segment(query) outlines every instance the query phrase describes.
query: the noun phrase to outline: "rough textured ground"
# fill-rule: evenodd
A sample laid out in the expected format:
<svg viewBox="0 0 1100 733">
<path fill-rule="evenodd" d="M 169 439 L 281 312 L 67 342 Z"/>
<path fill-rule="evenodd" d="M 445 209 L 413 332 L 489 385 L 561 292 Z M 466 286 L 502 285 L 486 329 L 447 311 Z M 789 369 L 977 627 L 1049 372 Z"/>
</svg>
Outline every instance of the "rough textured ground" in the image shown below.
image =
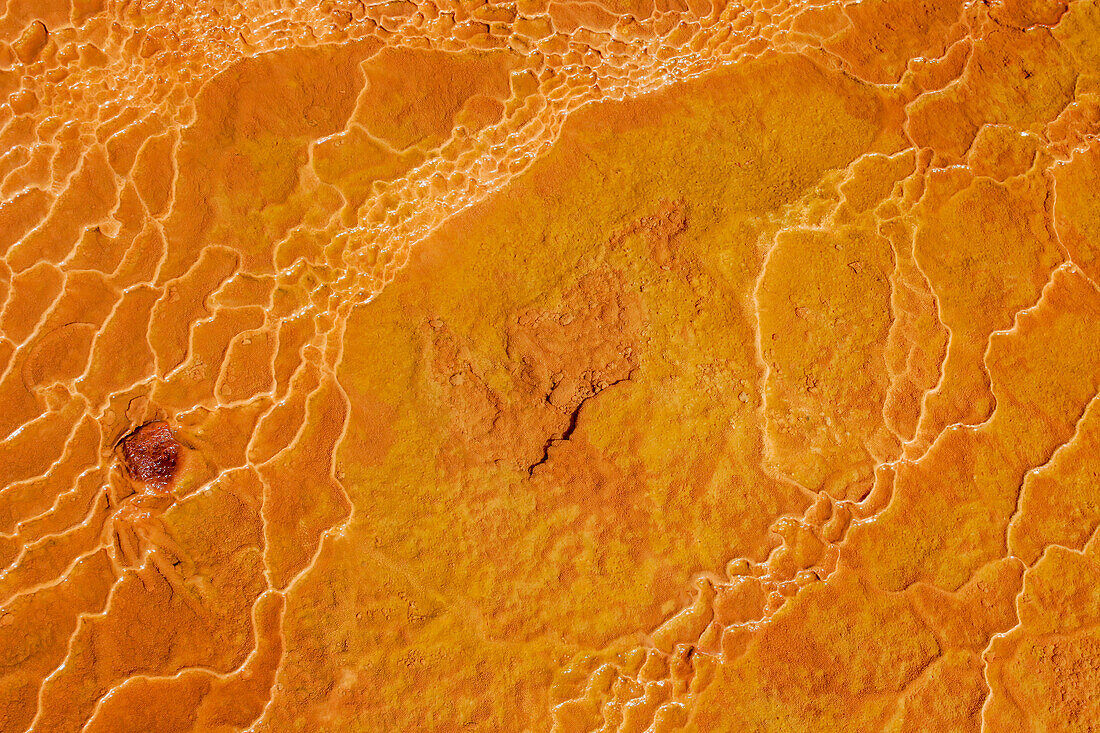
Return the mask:
<svg viewBox="0 0 1100 733">
<path fill-rule="evenodd" d="M 0 0 L 0 730 L 17 732 L 290 731 L 1100 731 L 1100 1 L 867 0 L 856 2 L 645 0 L 479 2 Z"/>
</svg>

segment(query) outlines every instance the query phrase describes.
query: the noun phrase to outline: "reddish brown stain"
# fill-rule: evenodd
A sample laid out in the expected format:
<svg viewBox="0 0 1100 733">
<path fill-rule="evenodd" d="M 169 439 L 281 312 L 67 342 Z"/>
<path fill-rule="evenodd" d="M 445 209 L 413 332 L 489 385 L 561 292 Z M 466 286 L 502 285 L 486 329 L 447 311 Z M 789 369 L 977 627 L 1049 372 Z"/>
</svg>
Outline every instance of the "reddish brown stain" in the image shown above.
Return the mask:
<svg viewBox="0 0 1100 733">
<path fill-rule="evenodd" d="M 176 441 L 168 424 L 161 420 L 144 424 L 125 437 L 121 443 L 122 456 L 128 473 L 133 479 L 164 493 L 174 478 L 179 460 L 180 444 Z"/>
</svg>

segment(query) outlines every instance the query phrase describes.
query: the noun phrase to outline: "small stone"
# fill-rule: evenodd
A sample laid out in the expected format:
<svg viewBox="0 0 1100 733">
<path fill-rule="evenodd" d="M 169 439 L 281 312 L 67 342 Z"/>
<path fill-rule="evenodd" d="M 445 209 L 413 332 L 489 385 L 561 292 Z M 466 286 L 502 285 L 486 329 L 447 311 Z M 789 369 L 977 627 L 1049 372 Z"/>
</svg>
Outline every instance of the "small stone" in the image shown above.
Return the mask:
<svg viewBox="0 0 1100 733">
<path fill-rule="evenodd" d="M 126 469 L 132 478 L 162 492 L 174 479 L 178 464 L 181 446 L 175 439 L 167 423 L 160 420 L 143 425 L 124 438 L 121 443 L 122 455 Z"/>
</svg>

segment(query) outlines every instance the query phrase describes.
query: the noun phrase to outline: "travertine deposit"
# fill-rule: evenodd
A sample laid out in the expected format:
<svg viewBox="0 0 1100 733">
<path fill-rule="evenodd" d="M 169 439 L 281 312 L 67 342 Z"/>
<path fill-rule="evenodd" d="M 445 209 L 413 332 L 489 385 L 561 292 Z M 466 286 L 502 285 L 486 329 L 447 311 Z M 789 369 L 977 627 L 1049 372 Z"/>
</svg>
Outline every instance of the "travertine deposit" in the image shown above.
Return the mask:
<svg viewBox="0 0 1100 733">
<path fill-rule="evenodd" d="M 318 0 L 0 0 L 0 731 L 16 733 L 230 731 L 1100 731 L 1100 0 L 515 0 Z"/>
</svg>

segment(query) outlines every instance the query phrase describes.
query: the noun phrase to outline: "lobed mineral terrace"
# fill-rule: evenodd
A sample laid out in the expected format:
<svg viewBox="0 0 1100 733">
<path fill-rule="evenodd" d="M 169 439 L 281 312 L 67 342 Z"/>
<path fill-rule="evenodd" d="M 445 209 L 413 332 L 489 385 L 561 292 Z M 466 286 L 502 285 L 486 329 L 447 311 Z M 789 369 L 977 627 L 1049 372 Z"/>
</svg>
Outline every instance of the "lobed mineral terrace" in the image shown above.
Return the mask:
<svg viewBox="0 0 1100 733">
<path fill-rule="evenodd" d="M 1100 0 L 389 0 L 0 0 L 0 729 L 5 733 L 459 731 L 1006 732 L 1100 729 Z"/>
</svg>

